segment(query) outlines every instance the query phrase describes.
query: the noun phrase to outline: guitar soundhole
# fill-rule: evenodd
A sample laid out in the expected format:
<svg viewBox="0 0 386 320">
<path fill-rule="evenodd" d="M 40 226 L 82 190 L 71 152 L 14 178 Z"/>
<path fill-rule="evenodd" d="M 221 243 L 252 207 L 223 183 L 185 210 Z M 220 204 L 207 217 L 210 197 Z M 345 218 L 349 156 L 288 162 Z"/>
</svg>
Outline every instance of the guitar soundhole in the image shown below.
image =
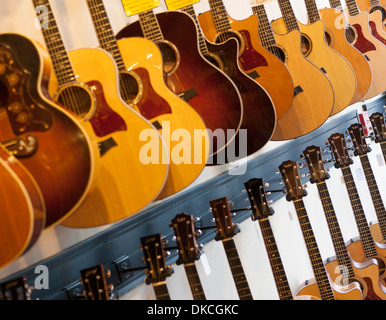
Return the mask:
<svg viewBox="0 0 386 320">
<path fill-rule="evenodd" d="M 180 56 L 177 47 L 174 46 L 171 42 L 167 41 L 164 40 L 157 43 L 158 46 L 162 54 L 164 66 L 164 73 L 169 76 L 173 74 L 178 68 L 180 60 Z"/>
<path fill-rule="evenodd" d="M 384 21 L 386 17 L 386 12 L 385 8 L 384 8 L 380 6 L 374 6 L 370 11 L 370 13 L 372 13 L 378 10 L 381 11 L 382 15 L 382 21 Z"/>
<path fill-rule="evenodd" d="M 285 53 L 283 49 L 277 46 L 271 46 L 267 47 L 267 49 L 284 63 L 286 63 L 287 59 L 286 53 Z"/>
<path fill-rule="evenodd" d="M 142 90 L 142 85 L 141 80 L 139 76 L 133 72 L 120 72 L 119 74 L 120 86 L 120 92 L 123 99 L 127 104 L 136 104 L 140 98 Z"/>
<path fill-rule="evenodd" d="M 325 40 L 329 47 L 330 46 L 332 45 L 332 38 L 329 32 L 325 31 Z"/>
<path fill-rule="evenodd" d="M 312 49 L 312 45 L 310 40 L 309 37 L 303 34 L 302 33 L 301 40 L 301 50 L 304 56 L 307 57 L 310 53 Z"/>
<path fill-rule="evenodd" d="M 232 38 L 236 39 L 238 43 L 239 47 L 239 54 L 241 55 L 243 52 L 245 47 L 242 35 L 236 31 L 232 30 L 230 31 L 225 31 L 220 33 L 216 35 L 215 39 L 215 43 L 219 44 L 223 43 Z"/>
<path fill-rule="evenodd" d="M 350 44 L 354 44 L 355 43 L 357 38 L 357 34 L 355 29 L 351 27 L 347 27 L 345 30 L 345 35 L 346 39 Z"/>
<path fill-rule="evenodd" d="M 58 94 L 57 101 L 71 111 L 83 118 L 90 112 L 93 104 L 93 95 L 81 85 L 73 85 L 63 88 Z"/>
</svg>

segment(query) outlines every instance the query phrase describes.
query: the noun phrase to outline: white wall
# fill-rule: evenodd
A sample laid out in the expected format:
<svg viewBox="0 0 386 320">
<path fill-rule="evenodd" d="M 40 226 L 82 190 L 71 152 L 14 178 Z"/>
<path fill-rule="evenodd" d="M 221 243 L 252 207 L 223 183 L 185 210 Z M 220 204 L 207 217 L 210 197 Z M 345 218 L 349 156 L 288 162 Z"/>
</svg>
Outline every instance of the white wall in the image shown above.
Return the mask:
<svg viewBox="0 0 386 320">
<path fill-rule="evenodd" d="M 313 277 L 312 271 L 293 205 L 283 199 L 272 205 L 276 213 L 270 220 L 291 287 L 294 291 L 305 280 Z M 278 298 L 258 223 L 248 219 L 241 224 L 241 233 L 234 238 L 253 294 L 255 299 L 274 299 Z M 85 0 L 51 0 L 51 4 L 64 40 L 68 50 L 85 47 L 94 47 L 98 45 Z M 99 232 L 106 228 L 99 228 L 83 230 L 74 230 L 58 226 L 44 232 L 36 245 L 28 253 L 0 271 L 0 279 L 52 255 Z M 201 259 L 197 265 L 207 299 L 238 299 L 226 258 L 221 242 L 212 241 L 204 247 L 208 264 L 205 268 Z M 0 32 L 17 32 L 44 43 L 40 30 L 35 27 L 35 14 L 31 0 L 1 0 Z M 339 170 L 333 169 L 328 184 L 345 240 L 349 239 L 358 235 L 346 191 Z M 334 255 L 323 212 L 315 186 L 309 185 L 309 194 L 304 200 L 306 204 L 323 259 Z M 172 299 L 192 299 L 183 267 L 173 266 L 175 272 L 167 281 Z M 115 33 L 129 22 L 134 21 L 137 17 L 126 17 L 120 0 L 104 0 Z M 361 174 L 359 159 L 355 159 L 355 163 L 352 167 L 369 222 L 376 220 L 366 183 Z M 244 19 L 252 14 L 248 0 L 224 0 L 229 14 L 236 19 Z M 385 195 L 386 179 L 382 179 L 386 172 L 383 159 L 380 166 L 376 158 L 380 153 L 379 145 L 374 145 L 370 156 L 380 189 Z M 152 287 L 143 284 L 123 296 L 122 299 L 155 299 Z M 305 7 L 300 0 L 291 0 L 298 19 L 302 22 L 307 23 Z M 266 4 L 269 19 L 276 19 L 281 15 L 276 1 Z M 217 174 L 220 170 L 207 168 L 196 184 Z M 203 0 L 194 6 L 198 14 L 210 8 L 206 0 Z M 259 154 L 278 147 L 282 144 L 270 142 Z M 328 5 L 328 0 L 318 0 L 319 9 Z M 163 5 L 154 11 L 158 12 L 165 11 L 167 7 Z"/>
</svg>

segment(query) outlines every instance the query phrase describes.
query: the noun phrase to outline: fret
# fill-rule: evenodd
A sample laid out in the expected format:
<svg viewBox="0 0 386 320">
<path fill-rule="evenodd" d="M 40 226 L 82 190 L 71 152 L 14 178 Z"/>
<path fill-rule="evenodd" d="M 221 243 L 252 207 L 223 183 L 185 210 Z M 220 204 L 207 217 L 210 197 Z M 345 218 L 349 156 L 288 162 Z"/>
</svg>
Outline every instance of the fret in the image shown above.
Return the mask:
<svg viewBox="0 0 386 320">
<path fill-rule="evenodd" d="M 359 10 L 359 9 L 356 3 L 356 0 L 345 0 L 349 13 L 352 16 L 358 15 L 360 13 Z"/>
<path fill-rule="evenodd" d="M 234 241 L 230 238 L 222 240 L 225 251 L 230 267 L 232 274 L 240 299 L 241 300 L 253 300 L 253 298 L 242 266 L 239 257 Z"/>
<path fill-rule="evenodd" d="M 222 0 L 209 0 L 209 3 L 214 22 L 217 32 L 222 32 L 231 29 L 231 25 L 228 16 L 225 6 Z"/>
<path fill-rule="evenodd" d="M 295 200 L 294 203 L 303 235 L 306 240 L 305 241 L 308 253 L 316 280 L 321 299 L 326 300 L 334 300 L 334 295 L 326 272 L 324 266 L 316 240 L 313 234 L 312 228 L 307 214 L 303 200 Z"/>
<path fill-rule="evenodd" d="M 195 263 L 188 263 L 184 265 L 185 270 L 188 280 L 194 300 L 206 300 L 206 299 L 201 283 L 197 270 Z"/>
<path fill-rule="evenodd" d="M 300 31 L 297 20 L 289 0 L 279 0 L 279 5 L 284 21 L 286 26 L 287 32 L 290 32 L 294 30 L 298 30 Z"/>
<path fill-rule="evenodd" d="M 380 4 L 379 0 L 370 0 L 370 6 L 375 6 Z"/>
<path fill-rule="evenodd" d="M 375 210 L 377 216 L 381 231 L 383 239 L 386 239 L 386 213 L 384 205 L 372 170 L 370 162 L 366 154 L 360 156 L 362 167 L 365 174 L 366 179 Z"/>
<path fill-rule="evenodd" d="M 157 300 L 170 300 L 170 297 L 166 283 L 167 282 L 159 282 L 157 283 L 153 283 L 153 286 L 154 290 Z"/>
<path fill-rule="evenodd" d="M 340 0 L 329 0 L 330 6 L 331 8 L 342 9 L 342 8 Z"/>
<path fill-rule="evenodd" d="M 313 23 L 320 20 L 320 15 L 318 10 L 317 5 L 315 0 L 304 0 L 305 2 L 306 7 L 309 20 L 310 23 Z"/>
<path fill-rule="evenodd" d="M 144 37 L 152 41 L 159 41 L 163 40 L 163 36 L 155 14 L 153 10 L 148 10 L 150 11 L 144 12 L 139 14 L 139 20 Z"/>
<path fill-rule="evenodd" d="M 252 7 L 253 13 L 258 17 L 259 21 L 259 29 L 258 29 L 260 40 L 262 44 L 265 48 L 272 46 L 276 44 L 276 41 L 274 35 L 273 30 L 268 18 L 264 5 L 260 5 Z"/>
<path fill-rule="evenodd" d="M 369 228 L 364 212 L 351 171 L 350 167 L 346 166 L 341 168 L 345 183 L 349 196 L 355 219 L 358 229 L 366 258 L 369 259 L 377 255 L 376 247 Z"/>
</svg>

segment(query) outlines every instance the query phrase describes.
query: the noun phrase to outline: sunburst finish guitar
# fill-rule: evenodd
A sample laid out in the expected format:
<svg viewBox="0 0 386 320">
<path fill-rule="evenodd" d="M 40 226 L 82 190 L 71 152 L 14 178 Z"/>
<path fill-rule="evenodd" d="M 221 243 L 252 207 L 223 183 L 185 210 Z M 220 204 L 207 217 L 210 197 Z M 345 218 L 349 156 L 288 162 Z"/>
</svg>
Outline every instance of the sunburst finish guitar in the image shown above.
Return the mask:
<svg viewBox="0 0 386 320">
<path fill-rule="evenodd" d="M 87 0 L 88 7 L 91 15 L 96 33 L 101 47 L 112 54 L 117 64 L 120 78 L 120 92 L 126 103 L 157 127 L 165 142 L 170 155 L 169 176 L 164 188 L 158 198 L 162 198 L 172 195 L 188 186 L 199 176 L 206 164 L 209 154 L 210 145 L 205 123 L 197 112 L 186 102 L 169 89 L 164 82 L 162 57 L 157 46 L 149 40 L 142 38 L 131 38 L 121 39 L 117 41 L 114 34 L 102 0 Z M 191 143 L 188 148 L 183 150 L 185 154 L 180 157 L 185 160 L 181 163 L 173 151 L 181 142 L 175 139 L 171 140 L 167 135 L 174 135 L 181 130 L 190 137 L 195 137 L 195 130 L 202 132 L 202 138 Z"/>
<path fill-rule="evenodd" d="M 322 20 L 317 20 L 311 24 L 306 25 L 299 22 L 295 15 L 289 0 L 278 0 L 282 17 L 271 22 L 272 26 L 276 32 L 281 34 L 289 32 L 295 29 L 299 30 L 302 35 L 302 49 L 305 56 L 325 73 L 331 82 L 335 93 L 335 101 L 332 116 L 345 109 L 353 100 L 356 89 L 356 77 L 352 68 L 346 59 L 327 45 L 325 39 L 324 24 Z"/>
<path fill-rule="evenodd" d="M 66 108 L 74 112 L 82 119 L 85 126 L 91 127 L 95 138 L 98 143 L 101 159 L 97 184 L 75 213 L 61 223 L 69 227 L 93 227 L 108 224 L 120 220 L 136 213 L 156 198 L 163 188 L 168 172 L 168 164 L 162 160 L 168 158 L 164 145 L 159 134 L 151 124 L 126 105 L 119 94 L 116 63 L 103 49 L 79 49 L 67 53 L 48 0 L 33 0 L 34 7 L 43 5 L 48 9 L 49 27 L 41 29 L 52 60 L 55 76 L 50 79 L 49 88 L 49 94 Z M 155 163 L 146 164 L 147 159 L 141 152 L 143 144 L 139 143 L 141 134 L 145 134 L 145 139 L 151 139 L 159 156 L 155 158 Z M 96 68 L 89 68 L 90 64 Z"/>
<path fill-rule="evenodd" d="M 87 132 L 82 126 L 81 122 L 68 112 L 44 96 L 48 86 L 47 78 L 50 72 L 48 55 L 35 42 L 21 35 L 15 34 L 0 34 L 0 41 L 0 141 L 20 162 L 27 169 L 37 182 L 44 198 L 47 218 L 45 227 L 50 227 L 59 223 L 74 212 L 87 195 L 94 181 L 95 163 L 98 157 L 96 146 L 90 139 Z"/>
<path fill-rule="evenodd" d="M 288 70 L 284 64 L 274 55 L 263 47 L 258 40 L 258 20 L 254 15 L 245 20 L 235 20 L 229 16 L 222 0 L 208 0 L 211 10 L 198 15 L 199 23 L 206 38 L 215 43 L 223 43 L 231 38 L 235 38 L 239 43 L 239 61 L 241 69 L 261 85 L 269 94 L 274 104 L 278 120 L 290 109 L 293 100 L 294 92 L 294 83 Z"/>
<path fill-rule="evenodd" d="M 277 121 L 275 132 L 271 140 L 285 140 L 297 138 L 313 131 L 322 125 L 329 117 L 332 111 L 334 104 L 334 91 L 328 78 L 312 63 L 304 57 L 301 51 L 301 38 L 298 30 L 294 30 L 285 35 L 280 35 L 274 32 L 270 24 L 263 4 L 251 8 L 259 20 L 259 33 L 262 44 L 284 62 L 290 72 L 295 85 L 293 102 L 291 107 L 285 115 Z"/>
</svg>

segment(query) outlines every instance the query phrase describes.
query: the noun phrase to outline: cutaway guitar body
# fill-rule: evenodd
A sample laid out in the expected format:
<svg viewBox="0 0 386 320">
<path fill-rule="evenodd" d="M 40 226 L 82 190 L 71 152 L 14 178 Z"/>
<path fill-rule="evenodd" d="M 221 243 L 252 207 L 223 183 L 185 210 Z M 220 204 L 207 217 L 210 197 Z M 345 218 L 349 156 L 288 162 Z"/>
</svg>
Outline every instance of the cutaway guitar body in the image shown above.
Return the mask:
<svg viewBox="0 0 386 320">
<path fill-rule="evenodd" d="M 386 33 L 383 27 L 384 25 L 382 21 L 382 13 L 380 10 L 376 10 L 371 13 L 369 13 L 369 23 L 371 34 L 379 41 L 385 45 L 386 45 Z"/>
<path fill-rule="evenodd" d="M 327 43 L 336 51 L 346 58 L 352 67 L 356 75 L 357 85 L 355 94 L 350 104 L 356 103 L 362 99 L 369 90 L 372 84 L 372 71 L 369 63 L 361 52 L 352 45 L 346 40 L 344 27 L 337 27 L 336 22 L 339 21 L 341 26 L 346 26 L 347 24 L 345 16 L 341 12 L 341 11 L 330 8 L 319 9 L 320 15 L 325 24 L 325 31 Z"/>
<path fill-rule="evenodd" d="M 377 10 L 381 11 L 382 17 L 382 27 L 385 32 L 386 32 L 386 1 L 384 0 L 380 0 L 376 1 L 372 0 L 356 0 L 357 5 L 360 11 L 364 11 L 369 13 L 369 14 Z"/>
<path fill-rule="evenodd" d="M 335 115 L 345 109 L 351 102 L 354 96 L 356 89 L 356 77 L 352 68 L 345 58 L 328 46 L 325 40 L 324 25 L 323 21 L 319 20 L 311 24 L 306 25 L 299 22 L 298 23 L 299 28 L 302 35 L 302 50 L 305 57 L 310 61 L 315 64 L 318 68 L 324 72 L 331 82 L 335 95 L 334 107 L 331 115 Z M 275 32 L 282 34 L 288 33 L 284 19 L 282 17 L 271 22 L 271 24 Z"/>
<path fill-rule="evenodd" d="M 239 64 L 241 69 L 263 87 L 270 96 L 274 104 L 278 120 L 290 109 L 294 94 L 294 84 L 289 71 L 280 59 L 264 48 L 258 40 L 258 19 L 255 15 L 243 20 L 235 20 L 228 15 L 228 20 L 232 29 L 222 32 L 217 32 L 211 10 L 198 15 L 198 19 L 203 32 L 206 38 L 215 43 L 220 43 L 233 37 L 239 42 Z"/>
</svg>

